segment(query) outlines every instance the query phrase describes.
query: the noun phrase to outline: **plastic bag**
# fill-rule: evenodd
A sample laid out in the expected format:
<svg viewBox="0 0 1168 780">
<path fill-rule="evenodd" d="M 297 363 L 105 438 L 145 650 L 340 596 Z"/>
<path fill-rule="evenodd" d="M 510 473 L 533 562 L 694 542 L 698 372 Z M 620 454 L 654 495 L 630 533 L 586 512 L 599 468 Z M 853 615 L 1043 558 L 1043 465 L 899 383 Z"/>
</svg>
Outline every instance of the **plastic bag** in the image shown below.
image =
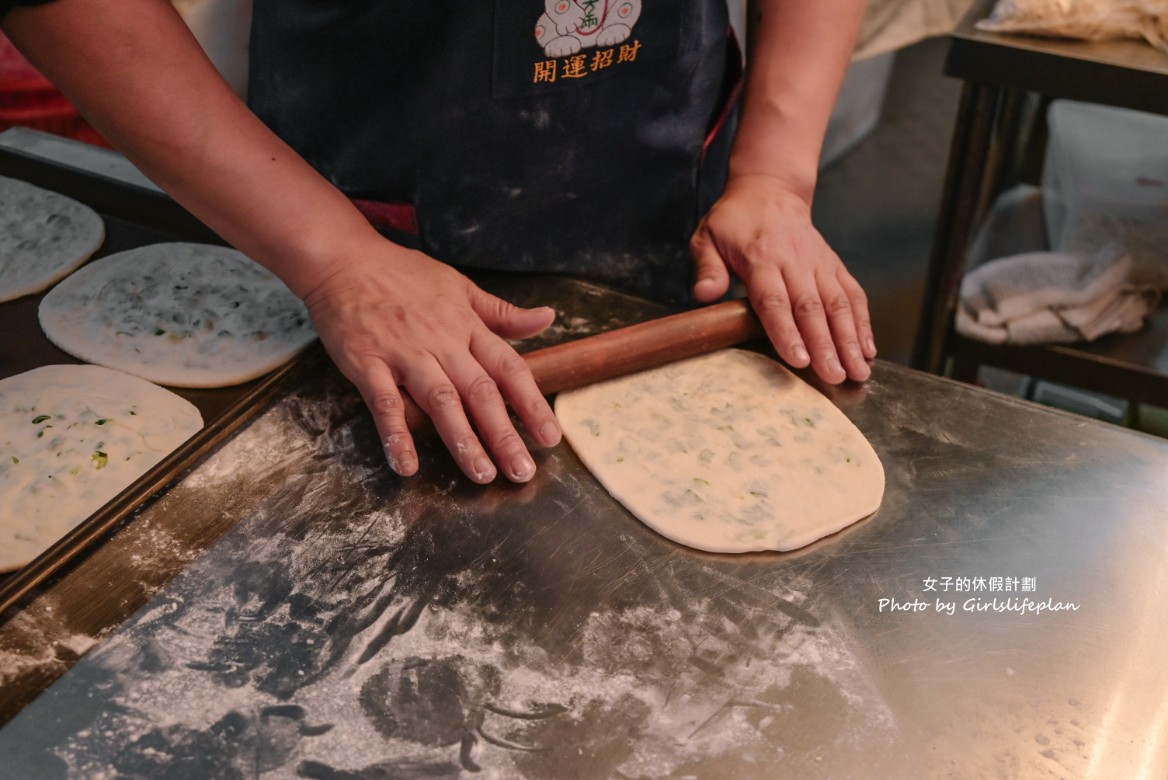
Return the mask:
<svg viewBox="0 0 1168 780">
<path fill-rule="evenodd" d="M 1057 37 L 1084 39 L 1142 38 L 1158 48 L 1168 52 L 1168 0 L 997 0 L 990 16 L 976 25 L 980 29 L 993 32 L 1016 32 Z"/>
</svg>

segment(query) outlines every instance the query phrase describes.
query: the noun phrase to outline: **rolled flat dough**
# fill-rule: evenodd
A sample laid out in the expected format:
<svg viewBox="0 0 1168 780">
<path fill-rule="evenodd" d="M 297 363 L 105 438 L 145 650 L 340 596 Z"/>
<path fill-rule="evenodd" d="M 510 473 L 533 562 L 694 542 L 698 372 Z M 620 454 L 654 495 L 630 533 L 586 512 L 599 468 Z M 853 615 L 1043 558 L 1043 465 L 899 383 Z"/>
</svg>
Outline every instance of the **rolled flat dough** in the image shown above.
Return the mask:
<svg viewBox="0 0 1168 780">
<path fill-rule="evenodd" d="M 184 399 L 143 379 L 103 367 L 83 365 L 44 366 L 0 381 L 0 572 L 25 565 L 106 503 L 203 426 L 198 410 Z"/>
<path fill-rule="evenodd" d="M 291 358 L 316 337 L 304 306 L 278 278 L 234 249 L 191 243 L 167 243 L 146 246 L 104 257 L 85 266 L 51 290 L 40 303 L 39 316 L 44 333 L 62 349 L 80 359 L 129 372 L 158 383 L 176 387 L 220 387 L 239 383 L 265 374 Z"/>
<path fill-rule="evenodd" d="M 104 239 L 104 222 L 98 214 L 88 207 L 61 194 L 40 188 L 16 179 L 0 176 L 0 302 L 11 300 L 46 289 L 84 263 L 101 245 Z"/>
<path fill-rule="evenodd" d="M 884 492 L 884 471 L 877 455 L 862 433 L 826 398 L 771 358 L 744 350 L 725 350 L 560 394 L 554 405 L 566 438 L 583 463 L 615 498 L 648 526 L 680 544 L 712 552 L 783 551 L 801 547 L 876 512 Z"/>
</svg>

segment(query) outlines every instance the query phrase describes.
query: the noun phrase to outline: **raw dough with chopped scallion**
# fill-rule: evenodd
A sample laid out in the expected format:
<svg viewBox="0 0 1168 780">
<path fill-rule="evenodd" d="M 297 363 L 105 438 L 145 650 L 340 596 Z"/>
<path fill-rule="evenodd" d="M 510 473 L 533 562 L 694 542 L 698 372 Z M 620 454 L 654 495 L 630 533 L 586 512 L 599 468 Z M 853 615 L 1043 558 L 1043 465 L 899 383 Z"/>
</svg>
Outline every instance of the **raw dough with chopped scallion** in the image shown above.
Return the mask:
<svg viewBox="0 0 1168 780">
<path fill-rule="evenodd" d="M 683 545 L 714 552 L 783 551 L 801 547 L 876 512 L 884 492 L 884 471 L 877 455 L 862 433 L 825 397 L 775 361 L 759 354 L 740 350 L 725 350 L 560 394 L 554 406 L 567 440 L 585 465 L 616 499 L 653 530 Z"/>
<path fill-rule="evenodd" d="M 19 180 L 0 176 L 0 303 L 44 290 L 83 264 L 103 244 L 105 233 L 104 222 L 96 212 L 79 202 L 58 193 L 40 188 Z"/>
<path fill-rule="evenodd" d="M 38 308 L 43 332 L 60 348 L 80 359 L 132 373 L 160 384 L 176 387 L 218 387 L 241 383 L 267 373 L 295 355 L 316 337 L 304 305 L 278 278 L 237 251 L 213 245 L 168 242 L 136 248 L 93 261 L 48 292 Z"/>
<path fill-rule="evenodd" d="M 202 427 L 201 415 L 191 403 L 169 391 L 137 377 L 103 367 L 83 365 L 50 365 L 0 380 L 0 572 L 25 565 L 101 507 Z"/>
</svg>

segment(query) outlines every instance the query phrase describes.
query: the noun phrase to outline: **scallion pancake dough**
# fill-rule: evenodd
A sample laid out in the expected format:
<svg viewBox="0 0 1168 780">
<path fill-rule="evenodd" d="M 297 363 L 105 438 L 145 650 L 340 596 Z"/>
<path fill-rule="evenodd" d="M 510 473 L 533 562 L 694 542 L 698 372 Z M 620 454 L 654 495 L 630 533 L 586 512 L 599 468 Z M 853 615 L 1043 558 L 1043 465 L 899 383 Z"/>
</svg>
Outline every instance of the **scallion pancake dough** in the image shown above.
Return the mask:
<svg viewBox="0 0 1168 780">
<path fill-rule="evenodd" d="M 160 384 L 178 387 L 217 387 L 235 384 L 260 376 L 287 361 L 316 337 L 304 306 L 278 278 L 234 249 L 185 242 L 147 245 L 93 261 L 54 288 L 43 299 L 39 309 L 40 324 L 49 339 L 76 358 L 132 373 Z"/>
<path fill-rule="evenodd" d="M 43 189 L 16 179 L 0 176 L 0 302 L 11 300 L 46 289 L 82 265 L 101 245 L 104 239 L 104 222 L 98 214 L 85 205 L 58 193 Z"/>
<path fill-rule="evenodd" d="M 876 512 L 884 492 L 884 471 L 877 455 L 862 433 L 825 397 L 775 361 L 759 354 L 740 350 L 725 350 L 560 394 L 554 406 L 567 440 L 585 465 L 617 500 L 648 526 L 680 544 L 712 552 L 785 551 L 801 547 Z"/>
<path fill-rule="evenodd" d="M 0 571 L 13 570 L 29 562 L 106 503 L 202 427 L 201 415 L 193 405 L 171 392 L 135 376 L 102 367 L 83 365 L 48 365 L 0 381 Z"/>
</svg>

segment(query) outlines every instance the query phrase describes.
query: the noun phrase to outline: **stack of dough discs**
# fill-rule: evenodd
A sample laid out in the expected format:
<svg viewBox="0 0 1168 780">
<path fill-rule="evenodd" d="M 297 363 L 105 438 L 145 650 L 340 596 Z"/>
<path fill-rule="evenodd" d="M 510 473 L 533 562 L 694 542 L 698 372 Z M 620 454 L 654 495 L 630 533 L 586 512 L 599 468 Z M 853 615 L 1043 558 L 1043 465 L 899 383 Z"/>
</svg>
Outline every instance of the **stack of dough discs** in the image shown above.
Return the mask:
<svg viewBox="0 0 1168 780">
<path fill-rule="evenodd" d="M 201 415 L 193 405 L 169 391 L 137 377 L 102 367 L 83 365 L 50 365 L 0 380 L 0 571 L 12 570 L 26 564 L 88 517 L 202 427 Z"/>
<path fill-rule="evenodd" d="M 663 535 L 685 545 L 714 552 L 781 551 L 799 548 L 877 511 L 884 492 L 884 472 L 877 455 L 862 433 L 828 399 L 776 362 L 762 355 L 740 350 L 725 350 L 560 394 L 554 407 L 567 441 L 603 486 L 640 520 Z"/>
<path fill-rule="evenodd" d="M 169 243 L 145 246 L 95 260 L 58 285 L 40 302 L 39 317 L 45 335 L 62 349 L 80 359 L 118 369 L 173 387 L 222 387 L 256 378 L 287 361 L 316 337 L 303 304 L 277 277 L 235 250 L 205 244 Z"/>
<path fill-rule="evenodd" d="M 44 290 L 82 265 L 101 245 L 104 239 L 104 223 L 98 214 L 86 206 L 65 196 L 8 177 L 0 177 L 0 303 Z"/>
</svg>

